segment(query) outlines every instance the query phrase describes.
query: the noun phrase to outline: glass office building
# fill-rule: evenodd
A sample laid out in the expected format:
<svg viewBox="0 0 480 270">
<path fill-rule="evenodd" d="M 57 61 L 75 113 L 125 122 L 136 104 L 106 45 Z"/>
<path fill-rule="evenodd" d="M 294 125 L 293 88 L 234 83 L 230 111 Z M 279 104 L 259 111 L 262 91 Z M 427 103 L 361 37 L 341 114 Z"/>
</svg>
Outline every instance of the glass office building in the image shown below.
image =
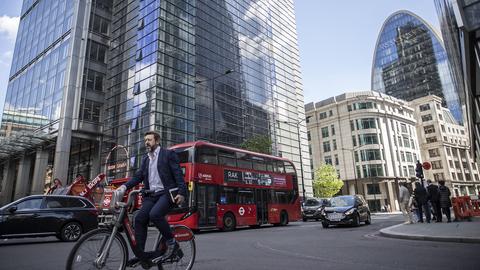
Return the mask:
<svg viewBox="0 0 480 270">
<path fill-rule="evenodd" d="M 25 52 L 17 43 L 14 61 L 23 61 L 13 65 L 4 115 L 8 115 L 1 124 L 5 132 L 21 125 L 7 119 L 14 118 L 18 122 L 39 109 L 29 111 L 21 118 L 17 116 L 24 108 L 25 97 L 35 96 L 35 105 L 41 105 L 46 113 L 34 118 L 31 123 L 42 122 L 33 127 L 22 125 L 23 131 L 28 127 L 33 135 L 42 132 L 50 135 L 40 148 L 49 166 L 53 167 L 53 176 L 70 179 L 78 172 L 91 177 L 98 173 L 109 150 L 116 145 L 127 146 L 129 157 L 119 152 L 110 156 L 108 165 L 122 165 L 128 159 L 131 171 L 139 166 L 140 156 L 144 154 L 143 133 L 154 129 L 161 133 L 163 147 L 194 140 L 205 140 L 235 146 L 257 135 L 268 136 L 273 141 L 272 154 L 292 159 L 299 171 L 301 157 L 306 177 L 304 182 L 307 193 L 312 195 L 310 169 L 301 84 L 293 1 L 269 1 L 145 0 L 125 1 L 121 0 L 65 1 L 41 0 L 25 1 L 19 31 L 19 37 L 28 36 L 27 46 L 31 46 L 36 34 L 49 31 L 36 31 L 25 26 L 33 18 L 53 17 L 68 22 L 60 39 L 56 36 L 46 42 L 47 49 L 31 59 L 23 60 Z M 25 90 L 24 83 L 15 86 L 16 76 L 22 77 L 27 66 L 43 68 L 42 60 L 58 48 L 60 57 L 52 56 L 55 62 L 49 61 L 47 67 L 56 71 L 39 74 L 47 78 L 31 80 L 39 83 L 43 81 L 48 85 L 39 103 L 39 87 Z M 127 169 L 121 166 L 110 173 L 111 178 L 124 176 Z M 68 76 L 50 78 L 60 73 L 64 60 Z M 62 5 L 63 13 L 49 10 L 55 5 Z M 36 157 L 28 156 L 30 167 L 35 166 Z M 3 141 L 4 149 L 15 140 L 9 139 Z M 37 27 L 51 24 L 31 23 Z M 18 179 L 18 174 L 6 177 Z"/>
<path fill-rule="evenodd" d="M 377 41 L 373 60 L 372 73 L 372 89 L 402 99 L 409 101 L 429 94 L 433 94 L 442 97 L 444 101 L 443 105 L 449 108 L 457 121 L 463 124 L 463 115 L 459 95 L 458 82 L 453 78 L 446 51 L 441 40 L 435 31 L 423 19 L 408 11 L 399 11 L 388 17 L 382 27 Z"/>
</svg>

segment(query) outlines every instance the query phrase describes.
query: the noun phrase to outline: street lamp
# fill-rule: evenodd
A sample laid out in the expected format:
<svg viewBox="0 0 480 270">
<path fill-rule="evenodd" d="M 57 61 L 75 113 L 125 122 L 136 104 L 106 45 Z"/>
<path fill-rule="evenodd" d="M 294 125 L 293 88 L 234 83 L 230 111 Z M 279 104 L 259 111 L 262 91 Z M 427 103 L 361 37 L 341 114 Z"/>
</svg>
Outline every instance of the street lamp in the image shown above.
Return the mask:
<svg viewBox="0 0 480 270">
<path fill-rule="evenodd" d="M 303 163 L 302 151 L 301 147 L 300 128 L 300 124 L 304 121 L 305 121 L 312 117 L 310 116 L 307 117 L 297 122 L 280 121 L 278 120 L 276 121 L 283 123 L 291 125 L 295 125 L 297 128 L 298 142 L 299 146 L 300 158 L 300 170 L 301 174 L 302 192 L 303 200 L 305 200 L 306 196 L 306 194 L 304 182 Z"/>
<path fill-rule="evenodd" d="M 234 72 L 234 69 L 229 69 L 218 75 L 211 78 L 206 79 L 202 80 L 194 80 L 195 84 L 199 84 L 205 82 L 212 81 L 212 119 L 213 125 L 212 123 L 213 135 L 213 141 L 215 144 L 217 140 L 216 135 L 216 121 L 215 117 L 216 113 L 215 108 L 215 80 L 219 78 Z"/>
</svg>

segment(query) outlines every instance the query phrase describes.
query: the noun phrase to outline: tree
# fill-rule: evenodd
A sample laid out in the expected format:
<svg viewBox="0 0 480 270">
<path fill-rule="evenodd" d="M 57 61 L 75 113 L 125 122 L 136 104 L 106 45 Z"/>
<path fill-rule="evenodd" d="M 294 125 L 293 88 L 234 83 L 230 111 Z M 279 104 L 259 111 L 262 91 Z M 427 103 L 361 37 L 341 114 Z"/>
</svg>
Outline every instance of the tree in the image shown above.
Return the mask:
<svg viewBox="0 0 480 270">
<path fill-rule="evenodd" d="M 269 136 L 265 135 L 257 135 L 255 136 L 250 138 L 243 142 L 240 146 L 242 148 L 250 151 L 262 153 L 267 154 L 271 154 L 271 148 L 272 142 Z"/>
<path fill-rule="evenodd" d="M 342 180 L 338 178 L 337 172 L 334 166 L 327 164 L 325 164 L 319 167 L 315 172 L 315 178 L 313 181 L 314 193 L 316 197 L 327 198 L 331 197 L 336 194 L 337 194 L 344 184 Z"/>
</svg>

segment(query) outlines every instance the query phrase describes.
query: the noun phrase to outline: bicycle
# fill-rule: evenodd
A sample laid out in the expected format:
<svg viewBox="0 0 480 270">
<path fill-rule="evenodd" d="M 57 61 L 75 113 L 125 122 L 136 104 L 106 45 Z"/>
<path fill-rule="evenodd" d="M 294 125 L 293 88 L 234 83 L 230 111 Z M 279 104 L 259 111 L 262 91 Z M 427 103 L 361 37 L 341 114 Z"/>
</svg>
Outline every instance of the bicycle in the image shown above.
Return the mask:
<svg viewBox="0 0 480 270">
<path fill-rule="evenodd" d="M 129 252 L 128 247 L 132 250 L 135 250 L 136 245 L 134 229 L 127 211 L 132 204 L 139 193 L 146 195 L 148 191 L 133 190 L 129 193 L 127 202 L 116 202 L 123 200 L 120 198 L 112 198 L 111 207 L 114 213 L 112 221 L 106 227 L 93 230 L 83 236 L 75 245 L 68 256 L 66 269 L 124 269 L 127 267 L 136 267 L 140 265 L 145 269 L 158 265 L 158 269 L 169 269 L 190 270 L 194 264 L 196 252 L 195 239 L 192 230 L 185 226 L 181 225 L 171 225 L 174 236 L 180 247 L 180 249 L 170 257 L 164 260 L 160 258 L 152 260 L 152 264 L 147 264 L 140 262 L 127 266 Z M 161 254 L 166 251 L 166 243 L 159 231 L 153 249 Z M 121 231 L 125 231 L 127 242 L 121 232 Z"/>
</svg>

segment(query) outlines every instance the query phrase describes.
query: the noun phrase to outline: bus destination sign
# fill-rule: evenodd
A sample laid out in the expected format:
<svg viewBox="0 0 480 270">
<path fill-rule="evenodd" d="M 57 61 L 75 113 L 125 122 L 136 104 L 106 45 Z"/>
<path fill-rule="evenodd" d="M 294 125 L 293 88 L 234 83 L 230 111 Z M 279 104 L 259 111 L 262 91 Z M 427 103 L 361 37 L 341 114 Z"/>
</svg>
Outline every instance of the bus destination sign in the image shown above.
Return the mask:
<svg viewBox="0 0 480 270">
<path fill-rule="evenodd" d="M 286 182 L 285 178 L 280 176 L 275 176 L 268 174 L 264 173 L 250 172 L 245 172 L 233 170 L 229 170 L 225 169 L 224 172 L 224 181 L 228 183 L 236 183 L 252 185 L 270 186 L 274 185 L 275 186 L 285 186 Z"/>
</svg>

